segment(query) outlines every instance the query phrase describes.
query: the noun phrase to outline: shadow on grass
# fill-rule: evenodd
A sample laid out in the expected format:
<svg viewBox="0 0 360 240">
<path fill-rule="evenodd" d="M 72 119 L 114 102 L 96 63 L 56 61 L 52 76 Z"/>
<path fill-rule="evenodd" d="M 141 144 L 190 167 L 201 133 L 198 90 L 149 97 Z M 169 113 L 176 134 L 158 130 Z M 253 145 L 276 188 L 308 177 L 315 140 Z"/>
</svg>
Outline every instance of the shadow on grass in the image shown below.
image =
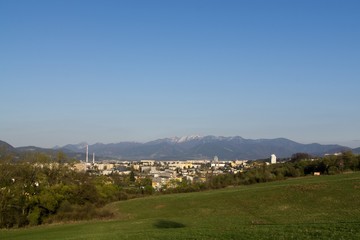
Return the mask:
<svg viewBox="0 0 360 240">
<path fill-rule="evenodd" d="M 154 223 L 154 227 L 162 229 L 163 228 L 184 228 L 185 226 L 184 224 L 172 221 L 166 220 L 158 220 L 158 221 Z"/>
</svg>

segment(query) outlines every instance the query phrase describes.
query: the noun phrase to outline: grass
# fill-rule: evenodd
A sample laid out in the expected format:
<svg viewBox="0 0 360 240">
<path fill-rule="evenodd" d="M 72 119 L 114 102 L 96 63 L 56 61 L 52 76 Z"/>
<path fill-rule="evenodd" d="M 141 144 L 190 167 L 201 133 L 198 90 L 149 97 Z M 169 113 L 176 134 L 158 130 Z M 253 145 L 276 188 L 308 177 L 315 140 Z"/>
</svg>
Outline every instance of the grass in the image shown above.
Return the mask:
<svg viewBox="0 0 360 240">
<path fill-rule="evenodd" d="M 49 225 L 24 229 L 6 230 L 0 230 L 0 239 L 163 239 L 360 239 L 360 173 L 292 179 L 284 181 L 236 187 L 197 193 L 177 194 L 158 196 L 113 203 L 106 207 L 116 212 L 116 219 L 109 221 L 95 221 L 70 224 Z"/>
</svg>

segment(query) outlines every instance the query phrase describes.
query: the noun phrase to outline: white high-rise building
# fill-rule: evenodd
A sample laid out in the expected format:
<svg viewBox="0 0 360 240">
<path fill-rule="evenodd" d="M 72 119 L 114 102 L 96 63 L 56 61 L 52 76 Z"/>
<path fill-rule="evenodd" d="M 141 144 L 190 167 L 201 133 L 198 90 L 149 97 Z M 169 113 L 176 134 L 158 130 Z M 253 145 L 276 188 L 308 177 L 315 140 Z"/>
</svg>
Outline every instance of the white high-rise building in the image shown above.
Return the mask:
<svg viewBox="0 0 360 240">
<path fill-rule="evenodd" d="M 275 154 L 271 154 L 270 161 L 271 164 L 276 164 L 276 155 Z"/>
</svg>

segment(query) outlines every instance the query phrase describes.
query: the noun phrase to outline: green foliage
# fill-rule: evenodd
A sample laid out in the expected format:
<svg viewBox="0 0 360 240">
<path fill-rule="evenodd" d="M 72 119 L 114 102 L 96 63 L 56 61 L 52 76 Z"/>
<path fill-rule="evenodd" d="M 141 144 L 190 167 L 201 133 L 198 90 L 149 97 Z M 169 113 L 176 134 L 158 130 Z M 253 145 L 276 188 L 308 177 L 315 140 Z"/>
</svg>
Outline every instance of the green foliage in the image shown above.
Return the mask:
<svg viewBox="0 0 360 240">
<path fill-rule="evenodd" d="M 41 211 L 39 207 L 36 207 L 32 209 L 29 213 L 27 217 L 29 222 L 29 225 L 33 226 L 37 225 L 41 223 Z"/>
<path fill-rule="evenodd" d="M 114 217 L 114 213 L 110 210 L 106 208 L 99 208 L 94 205 L 90 203 L 86 203 L 85 205 L 72 204 L 68 201 L 63 201 L 56 215 L 53 215 L 46 219 L 46 223 L 61 222 L 81 221 L 85 220 L 100 219 L 110 219 Z"/>
<path fill-rule="evenodd" d="M 129 178 L 130 182 L 135 182 L 135 176 L 134 171 L 131 171 L 130 174 Z"/>
<path fill-rule="evenodd" d="M 113 184 L 111 179 L 101 176 L 93 176 L 85 173 L 75 172 L 66 165 L 57 163 L 47 163 L 43 161 L 43 155 L 35 154 L 34 157 L 41 161 L 28 163 L 23 161 L 16 163 L 4 163 L 0 164 L 0 228 L 5 228 L 20 227 L 28 225 L 37 225 L 44 222 L 64 219 L 69 220 L 78 220 L 109 217 L 112 213 L 106 212 L 100 210 L 102 206 L 110 202 L 128 198 L 122 194 L 122 189 Z M 75 206 L 69 209 L 68 204 Z M 59 159 L 65 158 L 60 154 Z M 60 217 L 55 217 L 58 213 Z"/>
<path fill-rule="evenodd" d="M 297 162 L 303 160 L 308 160 L 312 159 L 312 156 L 307 153 L 296 153 L 292 155 L 291 158 L 291 162 Z"/>
</svg>

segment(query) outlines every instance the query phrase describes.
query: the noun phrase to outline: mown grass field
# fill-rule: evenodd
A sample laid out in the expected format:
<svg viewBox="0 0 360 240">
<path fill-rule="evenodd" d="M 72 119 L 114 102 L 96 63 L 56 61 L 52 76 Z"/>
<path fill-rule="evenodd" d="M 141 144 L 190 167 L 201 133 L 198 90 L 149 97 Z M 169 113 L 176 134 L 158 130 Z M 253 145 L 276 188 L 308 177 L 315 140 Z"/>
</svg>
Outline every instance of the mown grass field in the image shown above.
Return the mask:
<svg viewBox="0 0 360 240">
<path fill-rule="evenodd" d="M 204 192 L 157 196 L 114 203 L 107 206 L 117 213 L 116 219 L 109 221 L 97 221 L 43 226 L 24 229 L 6 230 L 0 230 L 0 239 L 124 239 L 269 239 L 360 239 L 360 173 L 350 173 L 341 175 L 308 177 L 276 182 L 236 187 Z"/>
</svg>

